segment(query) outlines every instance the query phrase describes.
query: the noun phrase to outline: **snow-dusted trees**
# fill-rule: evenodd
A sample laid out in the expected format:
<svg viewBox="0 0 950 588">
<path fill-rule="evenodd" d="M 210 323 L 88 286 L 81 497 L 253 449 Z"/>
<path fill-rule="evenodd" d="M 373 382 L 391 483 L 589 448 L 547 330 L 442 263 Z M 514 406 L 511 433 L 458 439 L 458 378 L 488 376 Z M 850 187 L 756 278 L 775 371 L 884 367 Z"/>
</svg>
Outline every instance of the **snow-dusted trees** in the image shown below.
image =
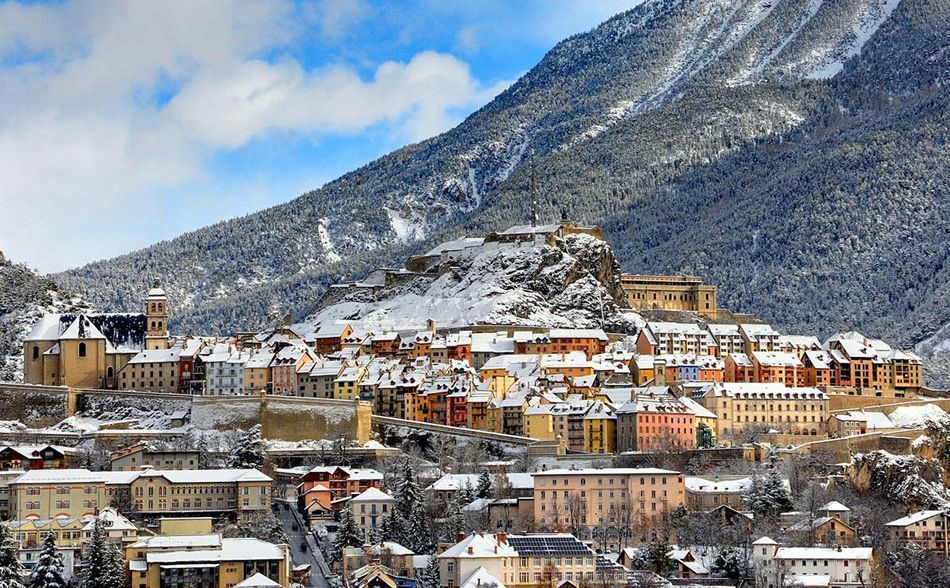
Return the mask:
<svg viewBox="0 0 950 588">
<path fill-rule="evenodd" d="M 388 514 L 383 520 L 380 533 L 383 540 L 394 541 L 412 550 L 416 553 L 427 553 L 433 545 L 433 538 L 430 530 L 424 497 L 417 481 L 415 472 L 410 461 L 406 460 L 400 473 L 394 493 L 395 504 Z"/>
<path fill-rule="evenodd" d="M 23 585 L 24 569 L 18 558 L 18 550 L 9 527 L 5 525 L 0 525 L 0 586 L 5 586 L 9 588 L 22 588 Z"/>
<path fill-rule="evenodd" d="M 332 545 L 329 559 L 333 562 L 342 561 L 343 550 L 348 547 L 357 547 L 362 545 L 363 541 L 363 536 L 356 522 L 351 506 L 348 504 L 341 512 L 339 528 Z"/>
<path fill-rule="evenodd" d="M 243 434 L 238 440 L 229 455 L 228 464 L 228 468 L 247 469 L 259 468 L 264 464 L 265 449 L 262 432 L 262 426 L 257 424 Z"/>
<path fill-rule="evenodd" d="M 751 510 L 758 515 L 773 516 L 788 509 L 790 505 L 785 483 L 777 469 L 770 463 L 764 475 L 757 473 L 752 477 L 752 482 L 743 499 Z"/>
<path fill-rule="evenodd" d="M 429 557 L 426 567 L 419 572 L 417 578 L 419 582 L 419 588 L 439 588 L 440 582 L 440 573 L 438 560 L 437 556 L 434 554 L 429 556 Z"/>
<path fill-rule="evenodd" d="M 29 580 L 28 588 L 66 588 L 67 582 L 64 577 L 64 565 L 56 546 L 54 533 L 49 533 L 44 537 L 36 565 L 31 574 Z M 12 586 L 11 584 L 0 582 L 4 586 Z"/>
<path fill-rule="evenodd" d="M 125 584 L 125 564 L 121 554 L 116 546 L 109 541 L 101 518 L 97 518 L 94 524 L 92 536 L 87 546 L 83 557 L 84 571 L 81 584 L 81 588 L 123 588 Z"/>
<path fill-rule="evenodd" d="M 475 491 L 478 498 L 487 498 L 491 496 L 492 486 L 492 480 L 487 470 L 483 470 L 479 475 Z"/>
</svg>

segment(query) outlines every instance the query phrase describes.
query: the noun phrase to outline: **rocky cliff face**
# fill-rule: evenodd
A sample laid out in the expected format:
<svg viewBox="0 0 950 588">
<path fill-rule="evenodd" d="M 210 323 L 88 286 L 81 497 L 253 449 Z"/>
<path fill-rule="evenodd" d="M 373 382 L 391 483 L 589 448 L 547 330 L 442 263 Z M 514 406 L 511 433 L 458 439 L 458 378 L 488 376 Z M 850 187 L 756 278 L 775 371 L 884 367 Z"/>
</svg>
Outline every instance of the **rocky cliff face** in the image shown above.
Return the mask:
<svg viewBox="0 0 950 588">
<path fill-rule="evenodd" d="M 388 280 L 380 273 L 373 274 L 377 278 L 335 289 L 339 294 L 326 298 L 306 319 L 314 324 L 344 320 L 369 328 L 402 330 L 424 328 L 428 318 L 445 327 L 481 324 L 562 327 L 603 327 L 610 331 L 633 332 L 640 317 L 624 310 L 626 305 L 619 279 L 620 266 L 606 242 L 585 234 L 570 234 L 550 245 L 542 241 L 531 243 L 489 243 L 468 249 L 465 255 L 437 262 L 424 274 L 393 273 Z"/>
<path fill-rule="evenodd" d="M 950 491 L 945 480 L 946 472 L 938 461 L 909 455 L 893 455 L 883 450 L 854 455 L 848 470 L 848 479 L 854 487 L 863 492 L 875 492 L 896 503 L 903 505 L 912 510 L 946 508 L 950 507 Z"/>
</svg>

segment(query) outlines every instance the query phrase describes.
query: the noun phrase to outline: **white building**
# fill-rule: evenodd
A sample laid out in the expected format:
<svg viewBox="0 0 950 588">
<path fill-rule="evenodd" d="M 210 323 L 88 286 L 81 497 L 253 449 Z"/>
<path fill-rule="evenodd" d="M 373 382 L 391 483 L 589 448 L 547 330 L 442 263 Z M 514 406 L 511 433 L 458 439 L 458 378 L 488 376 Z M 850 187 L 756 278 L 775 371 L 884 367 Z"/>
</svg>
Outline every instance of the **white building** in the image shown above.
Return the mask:
<svg viewBox="0 0 950 588">
<path fill-rule="evenodd" d="M 249 351 L 239 352 L 228 345 L 215 346 L 212 353 L 203 357 L 205 368 L 206 385 L 205 394 L 213 396 L 242 394 L 244 382 L 244 366 L 250 356 Z"/>
<path fill-rule="evenodd" d="M 756 585 L 763 588 L 782 588 L 788 585 L 798 585 L 834 588 L 857 588 L 869 585 L 871 578 L 872 549 L 863 547 L 854 548 L 846 547 L 784 547 L 768 537 L 762 537 L 753 543 L 753 555 L 756 571 Z"/>
</svg>

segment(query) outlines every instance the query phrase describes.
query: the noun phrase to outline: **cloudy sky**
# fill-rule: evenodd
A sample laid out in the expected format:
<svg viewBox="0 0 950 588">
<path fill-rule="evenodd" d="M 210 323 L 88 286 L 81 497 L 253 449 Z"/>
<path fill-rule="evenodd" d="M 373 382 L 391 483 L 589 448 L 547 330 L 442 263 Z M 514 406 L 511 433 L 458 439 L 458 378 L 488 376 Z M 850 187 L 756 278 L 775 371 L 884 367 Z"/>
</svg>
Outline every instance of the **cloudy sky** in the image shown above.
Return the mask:
<svg viewBox="0 0 950 588">
<path fill-rule="evenodd" d="M 490 99 L 538 61 L 558 40 L 590 28 L 639 0 L 270 0 L 84 0 L 44 3 L 0 2 L 0 251 L 45 273 L 128 252 L 217 221 L 285 202 L 395 148 L 445 131 Z"/>
</svg>

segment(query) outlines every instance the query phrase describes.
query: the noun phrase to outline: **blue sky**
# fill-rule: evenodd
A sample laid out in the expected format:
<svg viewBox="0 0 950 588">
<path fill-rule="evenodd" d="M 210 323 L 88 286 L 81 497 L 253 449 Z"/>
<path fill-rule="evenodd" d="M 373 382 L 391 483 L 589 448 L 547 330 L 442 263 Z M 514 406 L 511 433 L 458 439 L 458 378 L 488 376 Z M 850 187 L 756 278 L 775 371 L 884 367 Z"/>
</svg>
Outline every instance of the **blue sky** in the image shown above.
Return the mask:
<svg viewBox="0 0 950 588">
<path fill-rule="evenodd" d="M 474 0 L 470 1 L 276 0 L 87 0 L 46 3 L 0 2 L 0 207 L 0 251 L 46 273 L 121 254 L 211 223 L 287 201 L 389 151 L 448 130 L 532 67 L 558 40 L 589 29 L 639 0 Z"/>
</svg>

